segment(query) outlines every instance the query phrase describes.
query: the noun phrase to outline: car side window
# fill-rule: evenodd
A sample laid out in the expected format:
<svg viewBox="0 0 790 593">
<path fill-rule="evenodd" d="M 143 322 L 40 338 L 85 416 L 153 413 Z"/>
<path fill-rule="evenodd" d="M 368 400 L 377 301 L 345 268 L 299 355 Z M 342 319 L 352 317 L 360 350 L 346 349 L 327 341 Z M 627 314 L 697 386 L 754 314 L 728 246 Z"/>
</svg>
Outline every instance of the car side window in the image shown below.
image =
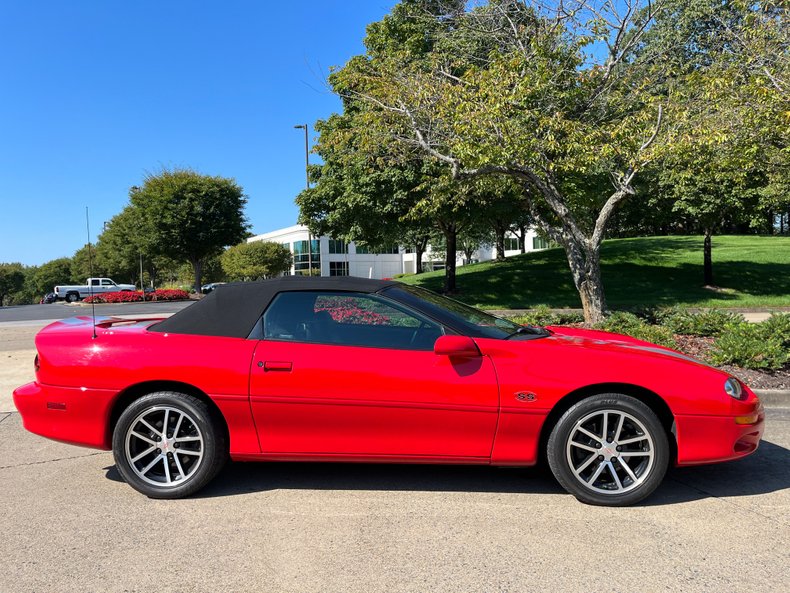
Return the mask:
<svg viewBox="0 0 790 593">
<path fill-rule="evenodd" d="M 335 292 L 305 292 L 281 292 L 267 309 L 263 317 L 263 335 L 265 339 L 339 345 L 397 349 L 430 350 L 438 337 L 444 333 L 442 326 L 393 302 L 371 294 Z"/>
</svg>

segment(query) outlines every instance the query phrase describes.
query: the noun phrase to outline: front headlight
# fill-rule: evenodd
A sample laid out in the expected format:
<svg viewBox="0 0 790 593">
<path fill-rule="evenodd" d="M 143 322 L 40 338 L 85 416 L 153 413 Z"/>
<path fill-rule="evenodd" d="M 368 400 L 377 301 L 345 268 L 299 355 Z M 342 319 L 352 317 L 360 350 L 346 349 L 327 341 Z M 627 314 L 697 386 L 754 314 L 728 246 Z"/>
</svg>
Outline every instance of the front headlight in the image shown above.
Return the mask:
<svg viewBox="0 0 790 593">
<path fill-rule="evenodd" d="M 740 383 L 736 378 L 730 377 L 725 381 L 724 388 L 725 392 L 731 397 L 735 399 L 739 400 L 743 399 L 743 391 L 742 387 Z"/>
</svg>

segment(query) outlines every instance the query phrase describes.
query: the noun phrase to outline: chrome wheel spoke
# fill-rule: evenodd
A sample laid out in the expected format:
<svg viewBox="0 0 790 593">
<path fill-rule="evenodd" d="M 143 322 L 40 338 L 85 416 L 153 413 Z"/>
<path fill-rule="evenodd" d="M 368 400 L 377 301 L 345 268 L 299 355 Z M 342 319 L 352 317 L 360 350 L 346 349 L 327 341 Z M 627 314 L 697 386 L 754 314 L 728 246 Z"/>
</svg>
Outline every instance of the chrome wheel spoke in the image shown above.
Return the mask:
<svg viewBox="0 0 790 593">
<path fill-rule="evenodd" d="M 634 437 L 626 439 L 620 440 L 617 442 L 621 445 L 626 445 L 648 440 L 648 438 L 645 434 L 640 436 Z"/>
<path fill-rule="evenodd" d="M 597 455 L 593 454 L 594 455 L 590 455 L 588 459 L 584 462 L 579 467 L 574 470 L 574 474 L 575 473 L 578 475 L 586 469 L 591 463 L 597 459 Z"/>
<path fill-rule="evenodd" d="M 595 453 L 597 453 L 598 450 L 594 447 L 593 447 L 583 444 L 576 442 L 572 442 L 572 446 L 583 450 Z"/>
<path fill-rule="evenodd" d="M 175 442 L 179 443 L 188 442 L 198 441 L 202 441 L 202 438 L 198 436 L 193 436 L 195 437 L 185 437 L 177 438 L 176 437 Z"/>
<path fill-rule="evenodd" d="M 135 437 L 148 443 L 155 447 L 156 447 L 156 442 L 148 437 L 137 432 L 133 431 L 130 433 Z"/>
<path fill-rule="evenodd" d="M 615 468 L 612 459 L 606 463 L 607 464 L 609 471 L 613 478 L 616 484 L 618 492 L 619 491 L 623 490 L 623 486 Z"/>
<path fill-rule="evenodd" d="M 625 415 L 621 413 L 620 419 L 618 423 L 617 428 L 615 432 L 614 441 L 620 443 L 618 444 L 622 444 L 619 440 L 621 435 L 623 426 L 625 419 Z"/>
<path fill-rule="evenodd" d="M 152 446 L 138 454 L 130 460 L 133 463 L 144 457 L 157 449 L 157 447 L 156 446 Z"/>
<path fill-rule="evenodd" d="M 637 477 L 631 469 L 627 462 L 621 459 L 617 459 L 619 464 L 629 476 L 634 483 L 639 479 Z"/>
<path fill-rule="evenodd" d="M 651 457 L 652 453 L 649 451 L 627 451 L 620 453 L 620 457 Z"/>
<path fill-rule="evenodd" d="M 598 467 L 595 471 L 590 479 L 586 480 L 586 483 L 593 485 L 597 479 L 603 471 L 607 465 L 603 462 L 601 462 Z"/>
<path fill-rule="evenodd" d="M 157 435 L 162 435 L 162 433 L 156 428 L 149 423 L 143 418 L 140 418 L 140 423 L 147 427 L 150 431 Z"/>
<path fill-rule="evenodd" d="M 182 467 L 177 453 L 176 452 L 173 456 L 175 461 L 176 466 L 178 470 L 181 481 L 182 480 L 186 477 L 185 473 Z"/>
<path fill-rule="evenodd" d="M 173 438 L 177 439 L 178 435 L 184 416 L 185 415 L 181 414 L 178 419 L 175 427 L 173 433 Z"/>
<path fill-rule="evenodd" d="M 176 454 L 184 455 L 197 456 L 201 456 L 202 454 L 201 452 L 197 451 L 193 451 L 185 449 L 179 449 Z"/>
<path fill-rule="evenodd" d="M 596 435 L 591 432 L 580 426 L 579 428 L 578 426 L 578 431 L 587 436 L 595 441 L 597 441 L 602 440 L 600 436 Z"/>
<path fill-rule="evenodd" d="M 143 476 L 149 472 L 157 463 L 163 459 L 162 453 L 153 460 L 143 469 L 138 472 Z"/>
</svg>

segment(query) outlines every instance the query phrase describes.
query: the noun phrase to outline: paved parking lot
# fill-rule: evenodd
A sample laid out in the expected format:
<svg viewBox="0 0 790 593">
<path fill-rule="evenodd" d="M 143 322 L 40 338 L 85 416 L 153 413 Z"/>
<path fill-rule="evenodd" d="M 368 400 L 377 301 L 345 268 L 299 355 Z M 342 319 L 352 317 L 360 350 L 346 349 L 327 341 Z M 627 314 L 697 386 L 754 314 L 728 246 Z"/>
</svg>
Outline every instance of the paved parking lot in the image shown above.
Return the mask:
<svg viewBox="0 0 790 593">
<path fill-rule="evenodd" d="M 350 592 L 697 591 L 786 592 L 790 581 L 790 406 L 770 405 L 765 442 L 753 457 L 723 465 L 672 470 L 661 489 L 641 507 L 610 509 L 582 505 L 563 492 L 545 471 L 495 468 L 329 464 L 232 464 L 198 497 L 176 501 L 150 501 L 121 482 L 110 454 L 51 442 L 23 431 L 18 414 L 9 411 L 7 393 L 0 394 L 0 592 L 189 592 L 193 591 Z M 0 327 L 0 356 L 7 380 L 26 380 L 32 357 L 24 330 Z M 4 356 L 10 351 L 21 353 L 13 360 Z"/>
</svg>

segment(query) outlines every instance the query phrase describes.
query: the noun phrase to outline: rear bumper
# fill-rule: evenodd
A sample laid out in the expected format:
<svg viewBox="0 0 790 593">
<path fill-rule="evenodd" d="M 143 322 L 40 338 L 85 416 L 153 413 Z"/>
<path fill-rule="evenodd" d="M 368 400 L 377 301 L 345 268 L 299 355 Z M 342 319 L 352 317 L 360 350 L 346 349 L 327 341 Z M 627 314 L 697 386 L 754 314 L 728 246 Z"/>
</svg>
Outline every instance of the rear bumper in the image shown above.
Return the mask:
<svg viewBox="0 0 790 593">
<path fill-rule="evenodd" d="M 108 390 L 50 386 L 32 382 L 18 388 L 13 393 L 14 403 L 22 418 L 23 426 L 30 432 L 55 440 L 77 445 L 108 450 L 110 449 L 108 425 L 110 408 L 115 392 Z"/>
<path fill-rule="evenodd" d="M 679 415 L 675 417 L 678 452 L 677 464 L 682 466 L 721 462 L 742 458 L 756 451 L 764 431 L 765 415 L 762 404 L 755 398 L 752 409 L 737 416 L 713 416 Z"/>
</svg>

